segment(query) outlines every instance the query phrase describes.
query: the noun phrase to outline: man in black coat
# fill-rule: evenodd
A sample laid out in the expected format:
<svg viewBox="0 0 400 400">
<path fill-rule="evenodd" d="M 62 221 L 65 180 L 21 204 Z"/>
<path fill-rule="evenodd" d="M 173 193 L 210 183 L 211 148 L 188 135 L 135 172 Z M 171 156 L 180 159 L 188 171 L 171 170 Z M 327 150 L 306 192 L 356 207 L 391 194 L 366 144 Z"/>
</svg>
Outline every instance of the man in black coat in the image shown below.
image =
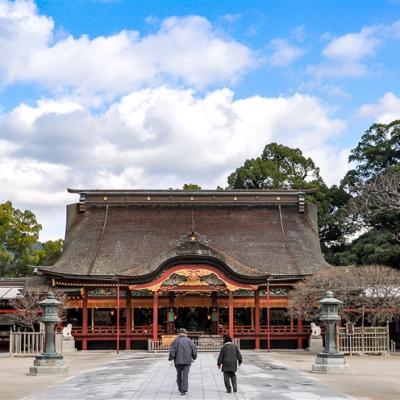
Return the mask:
<svg viewBox="0 0 400 400">
<path fill-rule="evenodd" d="M 224 382 L 227 392 L 231 394 L 231 387 L 230 380 L 232 383 L 233 391 L 237 393 L 237 377 L 236 379 L 237 364 L 241 365 L 242 361 L 242 356 L 238 347 L 233 343 L 232 338 L 228 335 L 224 335 L 224 343 L 220 351 L 217 363 L 219 369 L 222 364 L 222 369 L 224 376 Z"/>
<path fill-rule="evenodd" d="M 179 336 L 175 339 L 171 345 L 169 352 L 169 361 L 174 360 L 175 367 L 177 371 L 177 384 L 181 395 L 185 395 L 188 390 L 188 375 L 192 360 L 195 360 L 197 357 L 197 349 L 191 339 L 187 337 L 187 333 L 186 329 L 181 328 L 178 332 Z"/>
</svg>

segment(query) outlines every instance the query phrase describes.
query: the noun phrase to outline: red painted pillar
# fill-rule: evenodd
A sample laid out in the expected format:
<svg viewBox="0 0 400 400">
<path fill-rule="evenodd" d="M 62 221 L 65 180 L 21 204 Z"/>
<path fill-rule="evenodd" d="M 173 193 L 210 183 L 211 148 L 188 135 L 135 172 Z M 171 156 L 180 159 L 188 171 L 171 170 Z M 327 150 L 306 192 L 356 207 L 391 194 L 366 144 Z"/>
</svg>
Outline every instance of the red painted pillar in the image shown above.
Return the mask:
<svg viewBox="0 0 400 400">
<path fill-rule="evenodd" d="M 233 297 L 233 292 L 230 291 L 229 294 L 229 337 L 230 335 L 233 339 L 234 331 L 234 316 Z"/>
<path fill-rule="evenodd" d="M 270 292 L 269 279 L 267 282 L 267 288 L 266 292 L 267 298 L 267 311 L 266 309 L 267 315 L 267 348 L 269 352 L 271 349 L 271 336 L 270 317 Z"/>
<path fill-rule="evenodd" d="M 159 340 L 158 339 L 158 294 L 159 293 L 155 292 L 153 294 L 153 341 Z"/>
<path fill-rule="evenodd" d="M 211 333 L 214 335 L 218 335 L 219 315 L 218 307 L 218 303 L 217 292 L 213 290 L 212 295 L 212 300 L 211 307 L 212 305 L 211 318 Z"/>
<path fill-rule="evenodd" d="M 118 284 L 117 287 L 117 323 L 116 342 L 116 348 L 117 354 L 119 353 L 120 341 L 120 289 Z"/>
<path fill-rule="evenodd" d="M 129 287 L 126 291 L 126 317 L 125 322 L 126 342 L 126 350 L 130 350 L 131 348 L 131 339 L 130 339 L 132 323 L 131 299 L 131 293 Z"/>
<path fill-rule="evenodd" d="M 260 349 L 260 293 L 258 288 L 254 293 L 255 297 L 254 308 L 255 306 L 255 349 L 258 350 Z"/>
<path fill-rule="evenodd" d="M 88 293 L 86 288 L 83 288 L 82 291 L 83 297 L 82 318 L 82 336 L 83 334 L 82 341 L 82 350 L 87 350 L 87 345 L 88 325 Z"/>
<path fill-rule="evenodd" d="M 174 306 L 174 292 L 170 292 L 169 295 L 168 307 L 167 312 L 167 334 L 170 335 L 174 334 L 175 330 L 175 314 L 173 310 Z"/>
<path fill-rule="evenodd" d="M 303 339 L 302 335 L 303 331 L 303 323 L 302 318 L 303 317 L 299 316 L 297 318 L 297 334 L 298 332 L 297 340 L 297 344 L 298 350 L 302 350 L 303 348 Z"/>
</svg>

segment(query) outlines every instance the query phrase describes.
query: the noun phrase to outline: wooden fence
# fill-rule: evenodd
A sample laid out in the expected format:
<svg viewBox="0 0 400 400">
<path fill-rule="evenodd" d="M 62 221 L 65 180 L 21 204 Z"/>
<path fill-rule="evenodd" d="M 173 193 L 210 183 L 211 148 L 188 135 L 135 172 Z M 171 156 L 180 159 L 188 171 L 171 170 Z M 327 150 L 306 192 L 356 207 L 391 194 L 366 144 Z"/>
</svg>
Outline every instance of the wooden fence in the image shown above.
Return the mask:
<svg viewBox="0 0 400 400">
<path fill-rule="evenodd" d="M 338 350 L 346 354 L 352 355 L 353 354 L 388 354 L 389 350 L 389 331 L 388 327 L 355 327 L 350 331 L 344 327 L 339 327 L 337 333 L 337 338 Z"/>
<path fill-rule="evenodd" d="M 18 332 L 10 331 L 9 348 L 9 356 L 35 356 L 41 354 L 44 350 L 45 333 L 43 331 L 39 332 Z M 62 333 L 56 333 L 56 353 L 62 353 Z"/>
<path fill-rule="evenodd" d="M 196 346 L 198 351 L 205 352 L 216 352 L 220 350 L 223 344 L 223 338 L 218 336 L 219 337 L 213 336 L 215 337 L 201 337 L 192 339 L 192 340 Z M 157 352 L 165 352 L 169 351 L 171 343 L 170 341 L 156 340 L 148 339 L 148 351 L 156 353 Z M 234 339 L 234 343 L 240 348 L 240 339 Z"/>
</svg>

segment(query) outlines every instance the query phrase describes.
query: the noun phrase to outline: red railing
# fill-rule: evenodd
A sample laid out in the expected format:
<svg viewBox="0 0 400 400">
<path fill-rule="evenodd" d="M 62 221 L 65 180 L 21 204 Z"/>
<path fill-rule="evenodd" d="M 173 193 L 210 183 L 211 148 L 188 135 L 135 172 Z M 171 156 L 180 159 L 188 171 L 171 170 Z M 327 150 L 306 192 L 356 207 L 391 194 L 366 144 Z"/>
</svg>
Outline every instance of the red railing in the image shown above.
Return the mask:
<svg viewBox="0 0 400 400">
<path fill-rule="evenodd" d="M 116 336 L 117 331 L 116 326 L 94 326 L 93 328 L 89 325 L 88 330 L 87 337 L 109 337 Z M 269 332 L 272 337 L 287 336 L 298 336 L 299 334 L 296 326 L 282 325 L 271 325 L 269 328 Z M 129 337 L 147 337 L 152 335 L 153 329 L 152 325 L 143 325 L 139 326 L 135 326 L 129 334 Z M 250 336 L 255 335 L 255 328 L 250 325 L 236 325 L 234 328 L 234 336 Z M 81 326 L 73 326 L 72 335 L 78 338 L 83 336 L 83 331 Z M 218 335 L 223 335 L 228 333 L 228 326 L 219 325 L 218 330 Z M 311 332 L 310 326 L 304 325 L 300 335 L 308 336 Z M 260 335 L 267 335 L 268 333 L 267 326 L 264 325 L 260 327 Z M 120 336 L 128 336 L 125 327 L 120 326 Z M 159 325 L 158 330 L 159 335 L 166 334 L 166 328 Z"/>
<path fill-rule="evenodd" d="M 291 327 L 287 325 L 271 325 L 269 328 L 269 333 L 273 336 L 294 335 L 294 336 L 298 335 L 298 331 L 296 326 Z M 234 326 L 234 335 L 255 335 L 255 327 L 250 325 L 238 325 Z M 311 331 L 310 327 L 306 325 L 303 328 L 301 334 L 309 335 Z M 267 335 L 268 331 L 267 326 L 260 326 L 260 335 Z M 219 334 L 225 334 L 228 330 L 228 326 L 224 326 L 219 328 Z"/>
<path fill-rule="evenodd" d="M 116 335 L 117 331 L 116 326 L 93 326 L 95 327 L 88 326 L 87 332 L 87 336 L 112 336 Z M 135 326 L 131 331 L 129 336 L 148 336 L 152 334 L 153 330 L 152 325 L 145 325 L 141 326 Z M 72 335 L 78 337 L 83 335 L 83 331 L 82 326 L 73 326 Z M 125 326 L 120 326 L 120 336 L 126 336 L 127 332 Z M 163 327 L 158 327 L 158 334 L 165 334 L 167 329 Z"/>
</svg>

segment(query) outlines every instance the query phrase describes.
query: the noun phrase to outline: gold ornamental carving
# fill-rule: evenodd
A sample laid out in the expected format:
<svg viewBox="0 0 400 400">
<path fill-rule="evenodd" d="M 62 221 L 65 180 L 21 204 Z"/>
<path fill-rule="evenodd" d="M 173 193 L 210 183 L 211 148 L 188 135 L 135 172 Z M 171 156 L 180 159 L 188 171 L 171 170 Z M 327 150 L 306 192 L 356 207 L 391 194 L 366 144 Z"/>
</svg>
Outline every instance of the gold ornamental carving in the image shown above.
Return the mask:
<svg viewBox="0 0 400 400">
<path fill-rule="evenodd" d="M 201 281 L 201 277 L 210 275 L 210 271 L 201 269 L 195 270 L 184 269 L 184 270 L 175 271 L 177 275 L 185 276 L 187 279 L 186 281 L 178 283 L 178 285 L 193 286 L 208 286 L 208 282 Z"/>
</svg>

